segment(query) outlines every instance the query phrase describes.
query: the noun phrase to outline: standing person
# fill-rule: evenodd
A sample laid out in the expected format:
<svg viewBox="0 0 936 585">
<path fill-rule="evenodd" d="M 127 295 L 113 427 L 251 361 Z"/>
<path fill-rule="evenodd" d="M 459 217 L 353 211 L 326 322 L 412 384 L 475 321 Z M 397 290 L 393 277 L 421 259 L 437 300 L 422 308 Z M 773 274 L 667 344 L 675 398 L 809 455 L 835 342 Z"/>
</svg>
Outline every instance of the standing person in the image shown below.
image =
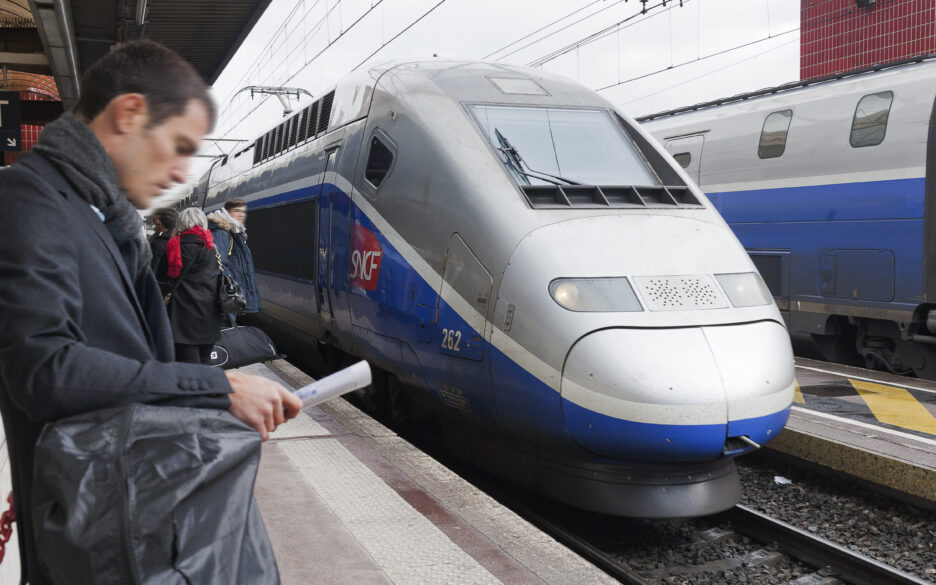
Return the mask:
<svg viewBox="0 0 936 585">
<path fill-rule="evenodd" d="M 152 253 L 152 260 L 151 264 L 154 271 L 156 270 L 165 253 L 167 241 L 175 235 L 179 219 L 179 214 L 175 209 L 169 208 L 158 208 L 152 214 L 155 232 L 153 236 L 150 240 L 150 244 Z"/>
<path fill-rule="evenodd" d="M 263 439 L 281 423 L 297 414 L 302 404 L 281 385 L 261 377 L 199 365 L 174 362 L 174 349 L 166 311 L 150 265 L 150 253 L 137 209 L 147 208 L 154 197 L 174 182 L 184 182 L 190 157 L 214 125 L 215 109 L 204 82 L 189 64 L 167 48 L 149 41 L 135 41 L 110 52 L 85 72 L 76 110 L 47 125 L 34 149 L 4 171 L 0 186 L 0 216 L 11 218 L 0 232 L 0 406 L 10 459 L 21 566 L 21 583 L 45 585 L 49 582 L 40 565 L 57 566 L 63 558 L 39 557 L 35 543 L 31 494 L 36 440 L 45 423 L 82 413 L 139 402 L 225 410 L 258 431 Z"/>
<path fill-rule="evenodd" d="M 245 313 L 255 313 L 261 311 L 261 301 L 256 282 L 252 256 L 247 244 L 246 222 L 247 206 L 243 200 L 234 199 L 226 201 L 223 208 L 208 215 L 209 226 L 217 248 L 220 252 L 225 270 L 228 270 L 242 288 L 246 301 Z M 235 324 L 235 315 L 228 315 L 227 319 L 230 326 Z"/>
<path fill-rule="evenodd" d="M 207 231 L 207 220 L 204 212 L 197 208 L 186 208 L 180 215 L 179 234 L 167 241 L 165 259 L 160 262 L 157 271 L 157 279 L 167 283 L 168 297 L 166 304 L 174 340 L 176 361 L 209 364 L 214 343 L 221 337 L 222 316 L 217 303 L 217 294 L 219 267 L 211 232 Z"/>
</svg>

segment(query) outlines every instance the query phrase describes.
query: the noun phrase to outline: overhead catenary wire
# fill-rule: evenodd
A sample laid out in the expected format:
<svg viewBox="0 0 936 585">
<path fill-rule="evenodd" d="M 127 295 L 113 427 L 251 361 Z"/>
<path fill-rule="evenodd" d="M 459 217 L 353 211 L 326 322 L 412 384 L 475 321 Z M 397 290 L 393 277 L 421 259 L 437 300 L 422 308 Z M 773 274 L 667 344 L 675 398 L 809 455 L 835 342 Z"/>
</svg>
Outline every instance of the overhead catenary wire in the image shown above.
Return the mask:
<svg viewBox="0 0 936 585">
<path fill-rule="evenodd" d="M 289 33 L 296 30 L 299 25 L 289 28 L 290 23 L 306 3 L 304 0 L 298 0 L 294 7 L 284 19 L 277 31 L 235 86 L 239 89 L 245 85 L 257 85 L 247 82 L 255 72 L 261 70 L 261 62 L 273 63 L 274 48 L 285 47 L 288 40 Z M 285 77 L 278 79 L 273 78 L 274 71 L 268 70 L 266 74 L 269 81 L 263 85 L 282 85 L 290 82 L 302 71 L 319 58 L 331 47 L 353 29 L 379 6 L 384 0 L 376 0 L 368 9 L 346 28 L 341 27 L 341 31 L 336 37 L 325 43 L 323 47 L 311 57 L 303 58 L 303 63 L 294 71 L 285 73 Z M 290 62 L 297 51 L 304 49 L 306 43 L 326 25 L 331 14 L 340 7 L 342 0 L 340 0 L 325 11 L 324 15 L 306 32 L 292 48 L 286 48 L 286 54 L 278 61 L 282 64 Z M 265 104 L 268 97 L 252 103 L 239 115 L 240 119 L 231 123 L 230 116 L 236 115 L 230 105 L 224 112 L 225 121 L 219 127 L 226 126 L 220 136 L 227 136 L 237 124 L 248 117 Z M 322 0 L 317 0 L 300 16 L 303 20 L 320 4 Z M 226 98 L 225 103 L 229 103 L 238 90 L 233 90 Z"/>
<path fill-rule="evenodd" d="M 618 5 L 628 0 L 617 0 L 607 6 L 556 30 L 517 49 L 499 57 L 496 60 L 500 61 L 520 51 L 545 40 L 578 24 Z M 512 42 L 507 45 L 488 54 L 483 59 L 487 60 L 496 54 L 531 37 L 568 18 L 596 4 L 606 0 L 597 0 L 554 21 Z"/>
<path fill-rule="evenodd" d="M 857 8 L 847 10 L 829 15 L 821 19 L 812 21 L 804 26 L 794 28 L 775 34 L 769 34 L 765 37 L 687 61 L 633 77 L 628 79 L 594 89 L 599 92 L 604 91 L 618 86 L 648 78 L 744 48 L 797 32 L 803 32 L 844 18 L 856 12 Z M 677 83 L 655 91 L 648 95 L 655 95 L 669 91 L 715 73 L 729 69 L 747 61 L 752 60 L 787 46 L 799 40 L 794 39 L 777 46 L 733 62 L 719 68 L 707 71 L 703 74 L 692 78 L 684 79 Z M 812 7 L 824 4 L 830 4 L 838 0 L 816 0 Z M 646 94 L 618 105 L 626 105 L 648 97 Z M 898 0 L 880 0 L 882 4 L 894 4 Z M 770 14 L 768 9 L 768 19 Z"/>
<path fill-rule="evenodd" d="M 352 71 L 356 70 L 366 63 L 378 53 L 421 21 L 447 1 L 448 0 L 439 0 L 435 5 L 390 39 L 386 41 L 357 65 L 352 70 Z"/>
<path fill-rule="evenodd" d="M 619 32 L 624 24 L 639 18 L 641 19 L 623 28 L 629 28 L 676 8 L 681 7 L 692 0 L 683 0 L 679 2 L 675 0 L 661 0 L 656 4 L 645 8 L 640 12 L 627 17 L 620 21 L 592 34 L 566 45 L 531 62 L 527 63 L 527 67 L 539 67 L 581 47 L 590 44 L 607 36 Z M 645 16 L 653 10 L 664 6 L 664 10 Z M 666 7 L 668 2 L 670 6 Z"/>
<path fill-rule="evenodd" d="M 496 54 L 511 47 L 560 22 L 590 7 L 605 1 L 606 0 L 593 0 L 592 2 L 565 15 L 514 41 L 489 53 L 482 58 L 484 60 L 488 60 Z M 601 10 L 588 16 L 593 16 Z M 619 0 L 615 4 L 619 2 L 623 0 Z"/>
<path fill-rule="evenodd" d="M 677 83 L 655 91 L 649 94 L 643 95 L 631 100 L 617 104 L 618 105 L 626 105 L 632 103 L 650 96 L 665 92 L 698 80 L 702 78 L 736 66 L 743 62 L 758 58 L 769 53 L 780 49 L 799 40 L 793 39 L 775 47 L 747 57 L 718 68 L 706 71 L 706 72 L 695 77 L 684 79 Z M 660 73 L 662 71 L 656 71 L 653 75 Z M 703 57 L 697 60 L 707 59 Z M 640 77 L 646 77 L 652 74 L 645 76 Z"/>
<path fill-rule="evenodd" d="M 671 71 L 678 68 L 732 52 L 744 48 L 799 31 L 801 28 L 798 27 L 772 35 L 769 35 L 765 37 L 713 53 L 702 56 L 697 58 L 640 75 L 613 84 L 593 89 L 596 91 L 603 91 L 614 87 L 650 77 L 665 72 Z M 737 64 L 757 57 L 777 49 L 780 47 L 775 47 L 768 50 L 746 58 L 733 64 Z M 671 87 L 670 89 L 680 86 L 678 84 Z M 790 43 L 785 43 L 779 46 L 785 46 Z M 720 68 L 713 71 L 719 71 L 724 68 Z"/>
</svg>

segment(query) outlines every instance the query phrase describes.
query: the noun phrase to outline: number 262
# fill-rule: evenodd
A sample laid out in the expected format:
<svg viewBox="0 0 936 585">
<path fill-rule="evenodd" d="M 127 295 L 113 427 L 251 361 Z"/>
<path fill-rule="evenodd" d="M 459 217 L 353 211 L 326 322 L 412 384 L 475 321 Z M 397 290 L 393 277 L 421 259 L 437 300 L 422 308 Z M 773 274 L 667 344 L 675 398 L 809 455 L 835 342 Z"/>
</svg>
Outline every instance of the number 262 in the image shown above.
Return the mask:
<svg viewBox="0 0 936 585">
<path fill-rule="evenodd" d="M 443 334 L 441 346 L 442 348 L 457 352 L 460 351 L 460 343 L 462 335 L 461 331 L 448 329 L 443 328 L 442 332 Z"/>
</svg>

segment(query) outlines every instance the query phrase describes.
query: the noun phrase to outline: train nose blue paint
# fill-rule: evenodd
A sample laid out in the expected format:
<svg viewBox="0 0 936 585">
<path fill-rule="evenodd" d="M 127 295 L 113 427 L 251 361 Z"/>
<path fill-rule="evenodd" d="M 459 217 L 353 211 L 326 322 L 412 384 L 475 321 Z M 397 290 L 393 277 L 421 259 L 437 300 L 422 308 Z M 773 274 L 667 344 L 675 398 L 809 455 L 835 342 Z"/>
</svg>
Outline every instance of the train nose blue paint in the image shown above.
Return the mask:
<svg viewBox="0 0 936 585">
<path fill-rule="evenodd" d="M 626 460 L 687 460 L 712 459 L 720 455 L 725 442 L 728 423 L 726 397 L 717 368 L 701 328 L 645 329 L 614 328 L 595 332 L 581 339 L 570 351 L 564 367 L 560 392 L 565 422 L 572 437 L 583 447 L 597 454 Z"/>
<path fill-rule="evenodd" d="M 767 442 L 783 428 L 792 398 L 792 368 L 783 367 L 783 342 L 784 329 L 774 321 L 727 326 L 655 329 L 617 328 L 596 331 L 579 340 L 570 351 L 563 369 L 560 393 L 565 424 L 576 443 L 596 454 L 622 459 L 684 461 L 714 459 L 726 452 L 726 440 L 743 434 L 758 443 Z M 770 362 L 779 362 L 781 367 L 771 367 Z M 736 449 L 729 454 L 744 452 Z"/>
</svg>

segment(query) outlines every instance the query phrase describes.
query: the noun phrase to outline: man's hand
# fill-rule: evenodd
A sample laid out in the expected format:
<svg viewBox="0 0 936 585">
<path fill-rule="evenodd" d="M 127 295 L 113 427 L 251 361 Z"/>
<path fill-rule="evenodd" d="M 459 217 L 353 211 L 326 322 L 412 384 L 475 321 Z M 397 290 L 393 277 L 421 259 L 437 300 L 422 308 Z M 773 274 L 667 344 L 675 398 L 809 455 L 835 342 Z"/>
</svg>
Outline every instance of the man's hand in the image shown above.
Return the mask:
<svg viewBox="0 0 936 585">
<path fill-rule="evenodd" d="M 232 388 L 230 413 L 257 430 L 264 441 L 268 440 L 270 432 L 274 431 L 278 425 L 296 416 L 301 409 L 301 401 L 280 384 L 260 376 L 249 375 L 236 371 L 224 372 Z"/>
</svg>

